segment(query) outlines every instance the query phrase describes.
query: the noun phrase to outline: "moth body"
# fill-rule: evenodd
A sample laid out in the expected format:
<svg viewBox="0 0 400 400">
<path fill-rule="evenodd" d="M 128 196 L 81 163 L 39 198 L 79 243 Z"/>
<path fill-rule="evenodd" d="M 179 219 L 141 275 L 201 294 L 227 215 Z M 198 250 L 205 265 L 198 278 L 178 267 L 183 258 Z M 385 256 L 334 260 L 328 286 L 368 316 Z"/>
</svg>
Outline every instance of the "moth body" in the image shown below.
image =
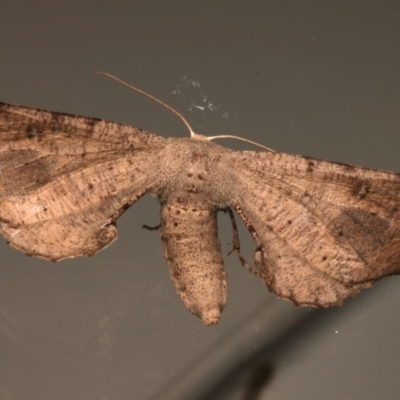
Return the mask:
<svg viewBox="0 0 400 400">
<path fill-rule="evenodd" d="M 160 182 L 168 182 L 168 184 L 159 188 L 159 196 L 161 204 L 161 237 L 164 249 L 164 257 L 167 262 L 170 275 L 178 293 L 186 306 L 192 313 L 200 317 L 207 326 L 218 322 L 220 315 L 226 304 L 227 294 L 227 281 L 224 269 L 220 243 L 217 233 L 217 210 L 226 206 L 226 196 L 222 182 L 218 185 L 210 176 L 214 171 L 217 175 L 219 169 L 226 170 L 226 160 L 229 156 L 229 151 L 213 143 L 196 139 L 182 139 L 180 140 L 171 140 L 164 153 L 164 159 L 161 163 L 167 167 L 160 175 Z"/>
</svg>

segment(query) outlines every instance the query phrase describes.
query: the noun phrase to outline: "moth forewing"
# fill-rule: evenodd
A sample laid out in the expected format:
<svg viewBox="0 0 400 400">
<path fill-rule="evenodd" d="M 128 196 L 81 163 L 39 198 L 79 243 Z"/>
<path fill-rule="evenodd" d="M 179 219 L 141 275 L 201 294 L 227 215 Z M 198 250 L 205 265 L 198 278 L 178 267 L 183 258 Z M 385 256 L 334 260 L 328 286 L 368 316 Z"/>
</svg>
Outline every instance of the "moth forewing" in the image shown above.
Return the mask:
<svg viewBox="0 0 400 400">
<path fill-rule="evenodd" d="M 342 304 L 347 297 L 355 295 L 363 288 L 371 286 L 372 282 L 384 276 L 400 273 L 400 200 L 396 195 L 400 188 L 400 178 L 398 174 L 278 153 L 242 152 L 237 154 L 239 168 L 237 172 L 237 187 L 239 193 L 252 192 L 252 198 L 239 195 L 236 206 L 239 214 L 251 228 L 259 247 L 255 255 L 255 262 L 269 288 L 279 296 L 287 298 L 296 304 L 323 307 Z"/>
<path fill-rule="evenodd" d="M 1 230 L 11 245 L 31 255 L 45 258 L 54 261 L 79 255 L 92 255 L 112 242 L 118 236 L 114 222 L 125 209 L 153 187 L 158 176 L 159 153 L 165 146 L 165 139 L 139 129 L 101 120 L 74 116 L 26 107 L 8 105 L 0 103 L 0 216 Z M 36 134 L 32 135 L 33 126 Z"/>
</svg>

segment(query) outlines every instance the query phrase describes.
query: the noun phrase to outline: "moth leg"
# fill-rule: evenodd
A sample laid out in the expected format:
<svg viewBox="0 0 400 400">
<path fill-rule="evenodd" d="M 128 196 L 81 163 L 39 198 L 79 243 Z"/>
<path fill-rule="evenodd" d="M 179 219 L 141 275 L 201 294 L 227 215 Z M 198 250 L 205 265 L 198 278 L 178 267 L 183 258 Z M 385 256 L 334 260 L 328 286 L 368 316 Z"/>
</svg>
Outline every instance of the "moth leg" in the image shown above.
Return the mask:
<svg viewBox="0 0 400 400">
<path fill-rule="evenodd" d="M 142 225 L 142 229 L 150 230 L 151 231 L 155 231 L 160 229 L 161 227 L 161 223 L 156 226 L 152 226 L 154 227 L 144 224 Z"/>
<path fill-rule="evenodd" d="M 232 252 L 237 251 L 239 255 L 240 253 L 240 243 L 238 231 L 236 222 L 232 210 L 229 208 L 227 208 L 223 210 L 225 213 L 228 212 L 232 225 L 233 233 L 232 245 L 232 249 L 228 252 L 228 257 Z"/>
<path fill-rule="evenodd" d="M 227 211 L 231 220 L 233 231 L 233 238 L 232 242 L 233 248 L 228 254 L 229 255 L 234 251 L 236 251 L 238 257 L 243 267 L 244 267 L 250 272 L 256 276 L 262 278 L 262 273 L 249 266 L 245 260 L 240 250 L 240 243 L 238 231 L 237 226 L 232 209 L 227 207 Z M 246 225 L 250 232 L 255 232 L 254 228 L 251 230 L 249 227 L 250 224 L 249 221 L 243 219 Z M 258 236 L 257 238 L 253 236 L 253 237 L 256 242 L 259 248 L 258 242 L 259 242 Z"/>
</svg>

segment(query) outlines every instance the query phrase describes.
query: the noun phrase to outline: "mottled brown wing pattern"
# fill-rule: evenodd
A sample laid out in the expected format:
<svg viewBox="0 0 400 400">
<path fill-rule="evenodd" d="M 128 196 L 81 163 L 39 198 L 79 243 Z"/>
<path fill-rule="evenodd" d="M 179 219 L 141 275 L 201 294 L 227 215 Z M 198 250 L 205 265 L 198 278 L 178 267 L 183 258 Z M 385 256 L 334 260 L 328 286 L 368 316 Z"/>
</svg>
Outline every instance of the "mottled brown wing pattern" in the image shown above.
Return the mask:
<svg viewBox="0 0 400 400">
<path fill-rule="evenodd" d="M 68 257 L 93 254 L 116 239 L 117 231 L 114 222 L 119 215 L 152 187 L 157 180 L 158 154 L 165 146 L 166 139 L 132 127 L 97 119 L 81 117 L 0 103 L 0 229 L 11 245 L 29 254 L 46 258 L 54 261 Z"/>
<path fill-rule="evenodd" d="M 258 246 L 254 256 L 254 261 L 269 289 L 279 296 L 286 298 L 297 304 L 324 307 L 342 303 L 345 298 L 355 295 L 362 288 L 371 286 L 372 282 L 384 276 L 400 273 L 400 178 L 398 174 L 284 154 L 255 152 L 238 152 L 234 154 L 236 195 L 232 204 L 252 232 Z"/>
</svg>

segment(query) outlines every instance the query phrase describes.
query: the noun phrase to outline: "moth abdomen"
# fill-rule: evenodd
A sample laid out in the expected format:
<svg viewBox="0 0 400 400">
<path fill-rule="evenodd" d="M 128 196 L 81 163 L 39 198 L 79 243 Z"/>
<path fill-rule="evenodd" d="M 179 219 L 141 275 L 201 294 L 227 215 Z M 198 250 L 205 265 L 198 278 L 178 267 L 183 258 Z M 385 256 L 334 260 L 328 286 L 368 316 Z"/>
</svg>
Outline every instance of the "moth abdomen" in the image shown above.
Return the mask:
<svg viewBox="0 0 400 400">
<path fill-rule="evenodd" d="M 217 234 L 217 210 L 207 204 L 202 195 L 186 192 L 182 192 L 170 197 L 167 201 L 162 202 L 161 215 L 161 234 L 164 250 L 164 256 L 168 265 L 170 275 L 178 293 L 186 306 L 192 313 L 200 317 L 207 326 L 218 322 L 220 315 L 226 304 L 227 292 L 227 285 L 220 243 Z"/>
</svg>

